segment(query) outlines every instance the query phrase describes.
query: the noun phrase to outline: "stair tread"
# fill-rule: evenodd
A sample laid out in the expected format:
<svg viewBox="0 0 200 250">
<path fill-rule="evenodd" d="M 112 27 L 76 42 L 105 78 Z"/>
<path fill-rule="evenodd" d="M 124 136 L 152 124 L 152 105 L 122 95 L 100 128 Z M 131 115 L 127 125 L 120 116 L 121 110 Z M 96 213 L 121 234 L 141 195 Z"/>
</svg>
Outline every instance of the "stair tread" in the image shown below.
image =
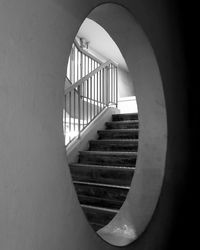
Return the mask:
<svg viewBox="0 0 200 250">
<path fill-rule="evenodd" d="M 138 113 L 136 112 L 134 113 L 125 113 L 113 114 L 113 116 L 120 116 L 118 115 L 122 116 L 125 115 L 123 116 L 130 115 L 138 115 Z"/>
<path fill-rule="evenodd" d="M 94 140 L 90 140 L 89 143 L 89 151 L 107 151 L 124 152 L 136 152 L 138 148 L 138 139 L 123 139 L 119 138 L 115 139 L 109 138 L 102 138 L 104 139 Z"/>
<path fill-rule="evenodd" d="M 108 124 L 109 123 L 113 124 L 112 123 L 116 124 L 117 123 L 121 124 L 128 123 L 137 123 L 140 121 L 138 120 L 123 120 L 119 121 L 115 121 L 105 122 Z"/>
<path fill-rule="evenodd" d="M 109 188 L 124 189 L 128 190 L 131 188 L 128 186 L 117 185 L 109 184 L 97 183 L 93 182 L 79 181 L 73 181 L 74 184 L 90 185 L 94 186 L 105 187 Z"/>
<path fill-rule="evenodd" d="M 123 171 L 124 169 L 124 171 L 129 170 L 133 171 L 136 169 L 133 167 L 124 167 L 120 166 L 104 165 L 100 165 L 90 164 L 76 163 L 72 163 L 68 165 L 71 165 L 69 166 L 76 167 L 84 167 L 99 168 L 107 168 L 116 169 L 120 170 L 119 169 Z"/>
<path fill-rule="evenodd" d="M 125 113 L 123 114 L 114 114 L 112 115 L 113 121 L 126 120 L 138 120 L 138 113 Z"/>
<path fill-rule="evenodd" d="M 134 129 L 130 128 L 125 128 L 127 129 L 112 129 L 98 130 L 98 133 L 100 130 L 100 132 L 104 131 L 102 132 L 110 132 L 108 133 L 113 132 L 119 132 L 117 131 L 121 132 L 128 131 L 126 132 L 130 131 L 129 132 L 135 131 L 133 132 L 139 132 L 139 129 L 135 128 Z"/>
</svg>

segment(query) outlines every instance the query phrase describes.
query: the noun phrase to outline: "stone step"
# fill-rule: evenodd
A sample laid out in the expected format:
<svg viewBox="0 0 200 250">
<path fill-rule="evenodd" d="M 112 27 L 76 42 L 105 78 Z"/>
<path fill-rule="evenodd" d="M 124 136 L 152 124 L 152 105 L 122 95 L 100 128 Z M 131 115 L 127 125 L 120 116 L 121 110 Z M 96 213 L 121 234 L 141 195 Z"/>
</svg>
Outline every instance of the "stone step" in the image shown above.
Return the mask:
<svg viewBox="0 0 200 250">
<path fill-rule="evenodd" d="M 101 139 L 103 140 L 91 140 L 89 143 L 89 150 L 96 151 L 122 151 L 124 152 L 137 151 L 138 147 L 138 140 L 136 139 L 109 139 L 105 140 Z"/>
<path fill-rule="evenodd" d="M 132 167 L 134 167 L 136 162 L 137 153 L 135 152 L 116 152 L 96 151 L 80 151 L 79 159 L 79 163 L 86 164 L 90 164 L 99 165 L 104 166 L 102 165 L 111 166 Z"/>
<path fill-rule="evenodd" d="M 114 217 L 117 214 L 118 210 L 110 209 L 106 209 L 101 207 L 97 207 L 85 205 L 81 205 L 82 208 L 88 220 L 92 227 L 95 224 L 99 225 L 103 226 L 102 227 L 108 224 Z M 95 226 L 94 231 L 96 228 Z"/>
<path fill-rule="evenodd" d="M 129 191 L 129 187 L 118 186 L 112 185 L 98 185 L 95 183 L 90 183 L 84 182 L 74 181 L 75 188 L 78 195 L 79 202 L 82 204 L 96 206 L 113 209 L 120 209 L 120 208 L 125 200 L 128 192 Z"/>
<path fill-rule="evenodd" d="M 89 182 L 106 184 L 115 185 L 127 186 L 131 184 L 131 181 L 134 174 L 134 168 L 132 167 L 107 166 L 95 165 L 83 164 L 73 163 L 75 164 L 70 164 L 70 169 L 72 176 L 73 180 L 78 181 L 82 181 Z"/>
<path fill-rule="evenodd" d="M 115 129 L 111 130 L 99 130 L 98 133 L 100 141 L 102 139 L 138 139 L 138 135 L 139 131 L 138 129 Z"/>
<path fill-rule="evenodd" d="M 129 120 L 125 121 L 120 121 L 106 122 L 106 129 L 131 129 L 138 128 L 139 126 L 138 120 Z"/>
<path fill-rule="evenodd" d="M 113 121 L 117 121 L 132 120 L 138 120 L 138 113 L 128 113 L 126 114 L 114 114 L 112 115 L 112 119 Z"/>
</svg>

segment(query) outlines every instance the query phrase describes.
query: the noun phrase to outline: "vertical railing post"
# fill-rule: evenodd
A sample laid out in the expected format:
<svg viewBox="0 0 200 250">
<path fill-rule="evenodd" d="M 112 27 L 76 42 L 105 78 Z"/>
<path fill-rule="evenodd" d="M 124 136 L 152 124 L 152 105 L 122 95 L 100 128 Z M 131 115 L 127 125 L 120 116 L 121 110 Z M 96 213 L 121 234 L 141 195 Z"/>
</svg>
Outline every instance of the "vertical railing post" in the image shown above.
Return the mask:
<svg viewBox="0 0 200 250">
<path fill-rule="evenodd" d="M 106 106 L 109 106 L 110 98 L 110 75 L 109 66 L 107 66 L 106 69 Z"/>
<path fill-rule="evenodd" d="M 80 138 L 80 134 L 81 128 L 80 128 L 81 114 L 81 104 L 80 99 L 81 101 L 81 96 L 80 91 L 81 93 L 80 88 L 81 88 L 79 84 L 78 89 L 78 138 Z"/>
<path fill-rule="evenodd" d="M 118 69 L 116 66 L 116 107 L 118 107 Z"/>
<path fill-rule="evenodd" d="M 76 47 L 74 46 L 72 50 L 71 66 L 71 79 L 70 79 L 72 83 L 75 83 L 75 51 Z"/>
<path fill-rule="evenodd" d="M 71 139 L 71 126 L 72 112 L 72 103 L 71 105 L 72 98 L 72 94 L 70 90 L 69 95 L 69 142 Z"/>
</svg>

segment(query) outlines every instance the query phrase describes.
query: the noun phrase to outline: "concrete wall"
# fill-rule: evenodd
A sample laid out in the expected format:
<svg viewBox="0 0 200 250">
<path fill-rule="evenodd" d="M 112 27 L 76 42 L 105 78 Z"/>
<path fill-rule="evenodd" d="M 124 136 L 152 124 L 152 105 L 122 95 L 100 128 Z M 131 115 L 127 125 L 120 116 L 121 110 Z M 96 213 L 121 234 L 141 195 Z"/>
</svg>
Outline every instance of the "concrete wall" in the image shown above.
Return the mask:
<svg viewBox="0 0 200 250">
<path fill-rule="evenodd" d="M 98 5 L 108 1 L 100 0 L 34 0 L 0 0 L 0 7 L 0 250 L 62 250 L 66 249 L 79 250 L 118 249 L 104 242 L 95 234 L 87 223 L 77 200 L 67 165 L 62 128 L 62 107 L 64 80 L 68 56 L 72 43 L 80 25 L 92 9 Z M 168 133 L 168 143 L 164 183 L 158 206 L 149 227 L 137 241 L 123 249 L 149 250 L 162 249 L 171 249 L 173 234 L 178 238 L 172 245 L 177 247 L 186 246 L 190 239 L 187 231 L 188 239 L 184 238 L 184 245 L 181 236 L 188 230 L 183 227 L 182 219 L 187 221 L 187 216 L 181 217 L 186 212 L 187 204 L 179 213 L 180 198 L 184 190 L 185 175 L 187 168 L 187 156 L 188 150 L 187 137 L 188 133 L 186 112 L 187 108 L 187 86 L 184 73 L 185 69 L 179 30 L 173 9 L 173 4 L 169 6 L 168 1 L 146 0 L 123 1 L 118 0 L 112 1 L 124 5 L 142 26 L 150 41 L 157 58 L 162 78 L 167 111 Z M 149 115 L 142 123 L 146 125 L 151 117 Z M 173 221 L 176 214 L 176 225 Z M 156 105 L 164 105 L 158 101 Z"/>
</svg>

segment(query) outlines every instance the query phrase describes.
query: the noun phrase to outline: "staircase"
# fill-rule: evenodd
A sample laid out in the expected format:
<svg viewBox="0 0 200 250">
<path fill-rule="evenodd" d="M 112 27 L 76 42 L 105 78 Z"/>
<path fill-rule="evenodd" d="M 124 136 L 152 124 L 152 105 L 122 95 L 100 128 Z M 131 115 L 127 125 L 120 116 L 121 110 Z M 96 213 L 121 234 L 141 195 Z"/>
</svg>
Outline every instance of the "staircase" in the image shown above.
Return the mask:
<svg viewBox="0 0 200 250">
<path fill-rule="evenodd" d="M 125 200 L 129 190 L 135 167 L 137 155 L 138 141 L 138 114 L 135 113 L 131 114 L 114 114 L 112 117 L 112 122 L 106 122 L 105 126 L 105 130 L 98 131 L 98 140 L 93 140 L 89 141 L 89 151 L 81 151 L 79 157 L 79 162 L 70 164 L 70 169 L 75 187 L 81 206 L 84 211 L 89 222 L 95 231 L 96 231 L 108 224 L 117 213 Z"/>
</svg>

